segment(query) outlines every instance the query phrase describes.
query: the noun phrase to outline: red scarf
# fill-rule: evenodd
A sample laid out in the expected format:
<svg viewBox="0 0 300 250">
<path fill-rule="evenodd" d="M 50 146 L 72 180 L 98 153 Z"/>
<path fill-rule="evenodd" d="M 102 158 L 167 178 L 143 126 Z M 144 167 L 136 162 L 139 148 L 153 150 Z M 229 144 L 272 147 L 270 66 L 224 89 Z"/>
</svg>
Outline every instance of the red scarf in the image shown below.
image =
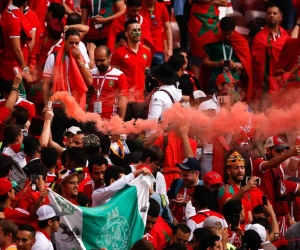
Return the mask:
<svg viewBox="0 0 300 250">
<path fill-rule="evenodd" d="M 247 102 L 251 101 L 252 93 L 252 76 L 251 59 L 251 55 L 249 46 L 247 40 L 241 35 L 237 32 L 235 30 L 229 40 L 230 43 L 234 51 L 238 57 L 242 64 L 247 75 L 248 80 L 247 83 Z M 202 36 L 201 51 L 201 57 L 203 57 L 205 46 L 208 44 L 219 42 L 223 41 L 223 38 L 221 34 L 221 31 L 219 30 L 218 34 L 214 34 L 213 31 L 209 31 Z M 207 82 L 209 81 L 204 81 Z"/>
<path fill-rule="evenodd" d="M 54 68 L 53 87 L 53 93 L 60 91 L 68 91 L 68 81 L 69 83 L 71 92 L 77 103 L 85 110 L 86 102 L 86 97 L 87 87 L 81 74 L 77 64 L 71 52 L 69 54 L 68 76 L 66 71 L 66 67 L 64 47 L 61 47 L 57 54 Z M 81 56 L 81 61 L 84 62 L 82 55 Z"/>
<path fill-rule="evenodd" d="M 253 88 L 256 92 L 255 94 L 256 98 L 260 97 L 262 93 L 264 78 L 266 63 L 266 53 L 268 53 L 270 57 L 270 67 L 269 76 L 273 75 L 276 65 L 278 61 L 281 50 L 284 44 L 289 38 L 289 36 L 284 29 L 280 27 L 280 36 L 275 41 L 270 37 L 272 36 L 267 28 L 268 27 L 264 27 L 255 37 L 252 44 L 252 59 L 253 81 L 254 85 Z"/>
<path fill-rule="evenodd" d="M 8 9 L 11 13 L 15 15 L 20 21 L 20 23 L 21 27 L 24 32 L 26 36 L 27 40 L 31 40 L 31 31 L 33 28 L 27 19 L 24 15 L 19 9 L 20 8 L 15 7 L 14 5 L 10 5 Z"/>
</svg>

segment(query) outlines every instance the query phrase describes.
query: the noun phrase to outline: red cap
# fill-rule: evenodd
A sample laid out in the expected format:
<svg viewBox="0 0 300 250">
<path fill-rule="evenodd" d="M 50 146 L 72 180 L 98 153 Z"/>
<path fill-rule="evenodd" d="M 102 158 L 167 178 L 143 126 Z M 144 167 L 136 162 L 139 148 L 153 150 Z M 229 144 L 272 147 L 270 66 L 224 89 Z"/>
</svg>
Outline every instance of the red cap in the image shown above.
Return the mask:
<svg viewBox="0 0 300 250">
<path fill-rule="evenodd" d="M 285 144 L 284 143 L 278 136 L 271 136 L 273 137 L 269 137 L 266 142 L 264 147 L 267 148 L 273 147 L 277 150 L 280 150 L 289 149 L 289 145 Z"/>
<path fill-rule="evenodd" d="M 223 185 L 222 177 L 217 172 L 211 171 L 212 172 L 208 172 L 204 175 L 203 180 L 204 183 L 209 183 L 207 184 L 213 185 L 218 184 Z"/>
<path fill-rule="evenodd" d="M 235 83 L 235 79 L 232 77 L 231 73 L 228 72 L 225 72 L 221 73 L 221 74 L 217 76 L 215 83 L 217 85 L 225 83 Z"/>
<path fill-rule="evenodd" d="M 10 191 L 11 191 L 12 187 L 13 187 L 13 183 L 6 178 L 0 178 L 0 195 L 2 196 L 6 194 Z"/>
</svg>

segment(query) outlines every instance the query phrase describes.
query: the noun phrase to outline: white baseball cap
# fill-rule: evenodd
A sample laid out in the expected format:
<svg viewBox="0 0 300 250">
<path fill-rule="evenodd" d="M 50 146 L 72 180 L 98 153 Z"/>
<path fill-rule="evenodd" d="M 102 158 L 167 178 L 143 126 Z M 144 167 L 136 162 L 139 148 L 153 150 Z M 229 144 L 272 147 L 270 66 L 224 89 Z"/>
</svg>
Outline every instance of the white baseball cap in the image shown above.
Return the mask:
<svg viewBox="0 0 300 250">
<path fill-rule="evenodd" d="M 77 133 L 78 132 L 82 130 L 80 128 L 75 126 L 71 126 L 64 134 L 64 136 L 68 136 L 71 132 L 71 134 L 76 135 Z"/>
<path fill-rule="evenodd" d="M 263 244 L 266 240 L 266 231 L 264 227 L 262 225 L 258 224 L 249 224 L 245 226 L 246 231 L 249 230 L 253 230 L 258 233 L 261 239 L 261 241 Z"/>
<path fill-rule="evenodd" d="M 54 217 L 58 217 L 62 216 L 67 215 L 67 213 L 58 211 L 53 205 L 49 204 L 50 205 L 44 205 L 39 208 L 36 213 L 38 216 L 38 220 L 41 221 L 42 221 L 53 218 Z"/>
<path fill-rule="evenodd" d="M 206 95 L 203 91 L 199 90 L 197 90 L 193 92 L 193 95 L 194 99 L 202 98 L 206 97 Z"/>
<path fill-rule="evenodd" d="M 223 228 L 223 222 L 221 218 L 214 216 L 210 216 L 208 217 L 204 220 L 203 227 L 206 228 L 221 228 L 219 229 Z"/>
</svg>

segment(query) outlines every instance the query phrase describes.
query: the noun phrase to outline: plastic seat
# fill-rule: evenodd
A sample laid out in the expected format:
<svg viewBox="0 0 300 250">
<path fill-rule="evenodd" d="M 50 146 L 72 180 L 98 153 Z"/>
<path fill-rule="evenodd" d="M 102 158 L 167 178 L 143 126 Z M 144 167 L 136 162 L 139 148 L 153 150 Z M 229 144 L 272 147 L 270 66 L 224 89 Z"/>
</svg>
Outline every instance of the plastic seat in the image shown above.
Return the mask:
<svg viewBox="0 0 300 250">
<path fill-rule="evenodd" d="M 236 26 L 244 27 L 248 27 L 248 23 L 246 18 L 243 16 L 232 16 L 230 17 L 234 18 Z"/>
<path fill-rule="evenodd" d="M 261 11 L 265 12 L 267 8 L 267 2 L 264 0 L 245 0 L 243 3 L 243 4 L 242 8 L 244 13 L 249 10 L 254 10 Z"/>
<path fill-rule="evenodd" d="M 249 36 L 250 30 L 248 28 L 239 26 L 236 26 L 235 28 L 235 32 L 236 31 L 242 35 L 247 39 L 248 39 L 248 34 Z"/>
<path fill-rule="evenodd" d="M 248 22 L 250 22 L 255 19 L 265 19 L 266 13 L 261 11 L 253 10 L 249 10 L 245 12 L 245 16 Z"/>
</svg>

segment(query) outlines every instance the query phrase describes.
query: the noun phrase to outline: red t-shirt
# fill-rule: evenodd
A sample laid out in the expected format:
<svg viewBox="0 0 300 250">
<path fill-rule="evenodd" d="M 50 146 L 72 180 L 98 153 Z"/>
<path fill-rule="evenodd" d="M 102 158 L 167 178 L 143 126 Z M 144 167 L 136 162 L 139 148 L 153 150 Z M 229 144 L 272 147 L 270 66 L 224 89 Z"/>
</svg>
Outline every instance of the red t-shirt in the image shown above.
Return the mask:
<svg viewBox="0 0 300 250">
<path fill-rule="evenodd" d="M 92 180 L 89 174 L 87 173 L 85 173 L 85 177 L 84 180 L 81 181 L 78 187 L 78 192 L 82 192 L 82 193 L 84 192 L 84 188 L 85 184 Z"/>
<path fill-rule="evenodd" d="M 87 9 L 88 11 L 88 16 L 93 16 L 100 15 L 105 18 L 109 17 L 115 14 L 115 3 L 116 3 L 121 0 L 111 0 L 107 1 L 96 0 L 81 0 L 81 8 L 83 9 Z M 110 29 L 112 21 L 102 24 L 102 27 L 96 29 L 95 26 L 93 19 L 90 19 L 89 26 L 90 27 L 89 31 L 87 35 L 88 39 L 97 39 L 107 37 L 109 34 Z M 99 9 L 99 1 L 100 1 L 100 12 Z M 92 1 L 94 5 L 93 9 L 92 7 Z"/>
<path fill-rule="evenodd" d="M 137 54 L 129 48 L 127 44 L 115 50 L 112 56 L 111 65 L 115 66 L 115 67 L 120 69 L 125 74 L 130 92 L 129 101 L 142 102 L 144 101 L 145 77 L 145 69 L 149 67 L 151 63 L 151 55 L 150 50 L 140 44 Z"/>
<path fill-rule="evenodd" d="M 38 18 L 40 25 L 40 26 L 43 31 L 45 27 L 45 17 L 47 10 L 47 9 L 50 4 L 48 0 L 30 0 L 29 3 L 29 8 L 33 11 L 34 11 Z"/>
<path fill-rule="evenodd" d="M 238 248 L 240 248 L 242 244 L 242 242 L 241 237 L 236 234 L 236 232 L 232 231 L 228 228 L 228 242 Z M 240 227 L 243 232 L 244 230 L 245 225 L 241 224 Z"/>
<path fill-rule="evenodd" d="M 3 39 L 5 47 L 5 51 L 2 63 L 2 77 L 6 80 L 13 80 L 15 75 L 14 76 L 13 69 L 15 67 L 19 67 L 19 66 L 12 48 L 11 39 L 16 38 L 20 38 L 21 48 L 23 53 L 25 64 L 28 60 L 29 52 L 26 44 L 25 43 L 26 39 L 25 34 L 22 30 L 19 18 L 17 18 L 8 8 L 3 11 L 1 20 L 2 24 Z"/>
<path fill-rule="evenodd" d="M 6 107 L 2 107 L 1 109 L 0 107 L 0 123 L 4 122 L 9 116 L 11 111 Z"/>
<path fill-rule="evenodd" d="M 91 201 L 92 199 L 92 194 L 94 190 L 94 184 L 93 180 L 89 180 L 91 181 L 86 182 L 83 188 L 83 192 Z"/>
<path fill-rule="evenodd" d="M 145 5 L 143 5 L 142 10 L 140 14 L 145 18 L 147 18 L 150 24 L 150 29 L 153 42 L 155 46 L 155 51 L 153 52 L 164 52 L 164 46 L 163 41 L 165 36 L 162 36 L 162 32 L 164 29 L 164 24 L 169 21 L 169 16 L 168 11 L 164 3 L 157 2 L 156 1 L 154 10 L 152 14 L 152 19 L 149 11 Z"/>
<path fill-rule="evenodd" d="M 255 187 L 251 189 L 248 193 L 250 195 L 251 205 L 251 210 L 252 212 L 254 208 L 258 205 L 259 205 L 263 204 L 262 197 L 265 194 L 257 187 Z"/>
<path fill-rule="evenodd" d="M 28 224 L 29 218 L 29 212 L 26 211 L 20 208 L 16 208 L 14 209 L 10 207 L 7 207 L 4 209 L 5 219 L 10 220 L 17 224 L 17 225 L 24 224 Z"/>
<path fill-rule="evenodd" d="M 118 94 L 128 96 L 128 86 L 127 82 L 126 77 L 123 72 L 115 68 L 111 67 L 107 73 L 99 73 L 97 68 L 92 69 L 91 71 L 93 78 L 93 86 L 94 90 L 89 103 L 88 108 L 88 112 L 94 112 L 94 103 L 98 101 L 102 101 L 102 110 L 101 117 L 103 118 L 110 119 L 113 115 L 117 114 L 117 108 Z M 99 100 L 97 100 L 97 95 L 100 94 Z M 102 83 L 103 84 L 102 91 L 101 89 Z"/>
<path fill-rule="evenodd" d="M 15 106 L 20 106 L 26 109 L 27 109 L 29 117 L 29 120 L 31 120 L 34 115 L 35 117 L 35 108 L 34 104 L 22 98 L 19 98 L 17 102 L 16 101 Z M 6 100 L 5 99 L 1 99 L 0 102 L 0 108 L 4 107 L 5 105 Z"/>
</svg>

